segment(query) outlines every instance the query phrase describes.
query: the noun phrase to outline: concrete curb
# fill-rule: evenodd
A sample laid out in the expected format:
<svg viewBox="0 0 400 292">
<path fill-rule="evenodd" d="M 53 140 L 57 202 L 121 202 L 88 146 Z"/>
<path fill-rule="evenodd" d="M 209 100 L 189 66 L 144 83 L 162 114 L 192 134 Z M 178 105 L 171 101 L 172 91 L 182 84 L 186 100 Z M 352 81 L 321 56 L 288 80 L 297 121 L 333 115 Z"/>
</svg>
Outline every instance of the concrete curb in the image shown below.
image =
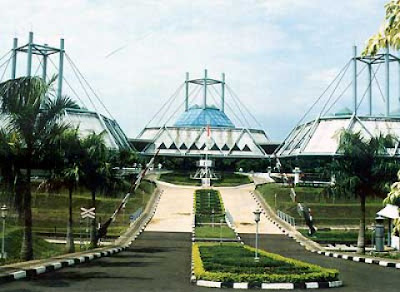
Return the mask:
<svg viewBox="0 0 400 292">
<path fill-rule="evenodd" d="M 202 280 L 198 280 L 195 285 L 199 286 L 213 288 L 222 288 L 245 289 L 255 289 L 278 290 L 283 289 L 287 290 L 300 289 L 307 289 L 330 288 L 334 288 L 339 287 L 343 285 L 343 281 L 319 282 L 311 282 L 289 283 L 262 283 L 232 282 L 218 282 Z"/>
<path fill-rule="evenodd" d="M 227 224 L 234 232 L 238 241 L 243 245 L 244 245 L 244 243 L 241 238 L 233 222 L 230 222 L 228 218 L 225 215 L 225 219 Z"/>
<path fill-rule="evenodd" d="M 329 257 L 337 258 L 351 261 L 368 264 L 373 264 L 378 265 L 384 267 L 400 269 L 400 263 L 396 262 L 386 261 L 388 260 L 383 260 L 362 256 L 358 256 L 343 254 L 330 252 L 322 251 L 318 251 L 312 250 L 309 252 L 317 253 L 324 256 Z"/>
<path fill-rule="evenodd" d="M 94 259 L 112 255 L 120 252 L 126 249 L 128 247 L 115 247 L 105 250 L 105 251 L 89 253 L 79 256 L 63 259 L 59 261 L 55 261 L 51 263 L 27 269 L 20 270 L 3 275 L 0 276 L 0 283 L 4 283 L 16 280 L 35 277 L 35 276 L 60 269 L 64 267 L 73 266 L 82 263 L 90 262 Z"/>
<path fill-rule="evenodd" d="M 193 246 L 196 240 L 195 233 L 195 228 L 196 224 L 195 221 L 196 221 L 195 217 L 196 213 L 195 206 L 196 203 L 195 198 L 195 193 L 193 193 L 193 201 L 192 212 L 193 216 L 192 225 L 192 250 L 190 251 L 193 251 Z M 194 271 L 194 265 L 193 252 L 191 252 L 191 271 L 190 282 L 192 283 L 196 282 L 196 277 Z"/>
<path fill-rule="evenodd" d="M 315 249 L 311 247 L 307 244 L 295 237 L 291 232 L 287 230 L 275 221 L 272 217 L 267 215 L 265 210 L 259 200 L 258 196 L 252 193 L 253 198 L 255 199 L 262 212 L 266 217 L 269 220 L 281 230 L 287 236 L 293 239 L 300 245 L 310 252 L 315 253 L 329 257 L 332 257 L 361 263 L 370 264 L 375 264 L 380 266 L 385 267 L 400 269 L 400 263 L 396 262 L 393 262 L 385 260 L 380 260 L 363 256 L 357 256 L 338 253 L 330 252 L 326 251 L 322 249 Z M 265 201 L 262 203 L 267 203 Z"/>
<path fill-rule="evenodd" d="M 154 215 L 155 213 L 162 194 L 162 192 L 160 192 L 155 200 L 154 204 L 146 219 L 141 223 L 136 234 L 132 237 L 130 241 L 122 245 L 113 247 L 102 251 L 96 251 L 83 254 L 79 256 L 57 260 L 51 263 L 34 267 L 27 269 L 21 269 L 21 270 L 8 273 L 9 274 L 0 275 L 0 284 L 22 279 L 29 279 L 44 273 L 52 272 L 59 269 L 66 267 L 77 265 L 82 263 L 86 263 L 96 259 L 112 255 L 118 253 L 127 249 L 136 239 L 143 231 Z"/>
</svg>

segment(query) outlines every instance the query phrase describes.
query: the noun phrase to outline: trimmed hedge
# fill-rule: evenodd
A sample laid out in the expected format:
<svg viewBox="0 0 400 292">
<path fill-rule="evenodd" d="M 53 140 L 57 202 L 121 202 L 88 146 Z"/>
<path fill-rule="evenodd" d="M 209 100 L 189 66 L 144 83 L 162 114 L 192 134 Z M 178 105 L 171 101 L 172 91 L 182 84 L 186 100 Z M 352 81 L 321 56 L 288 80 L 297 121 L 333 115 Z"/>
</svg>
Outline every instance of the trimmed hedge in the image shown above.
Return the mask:
<svg viewBox="0 0 400 292">
<path fill-rule="evenodd" d="M 220 222 L 221 218 L 225 223 L 225 210 L 223 202 L 219 191 L 210 189 L 204 189 L 200 190 L 195 190 L 195 205 L 196 223 L 209 223 L 213 221 L 216 222 Z M 212 210 L 214 210 L 214 215 L 212 215 Z"/>
<path fill-rule="evenodd" d="M 292 259 L 283 257 L 279 255 L 259 250 L 260 261 L 256 264 L 253 257 L 255 249 L 249 246 L 233 243 L 221 245 L 213 243 L 193 243 L 192 255 L 194 262 L 194 272 L 197 279 L 213 281 L 228 282 L 274 283 L 283 282 L 292 282 L 290 283 L 317 281 L 333 281 L 338 279 L 339 272 L 337 270 L 324 268 Z"/>
</svg>

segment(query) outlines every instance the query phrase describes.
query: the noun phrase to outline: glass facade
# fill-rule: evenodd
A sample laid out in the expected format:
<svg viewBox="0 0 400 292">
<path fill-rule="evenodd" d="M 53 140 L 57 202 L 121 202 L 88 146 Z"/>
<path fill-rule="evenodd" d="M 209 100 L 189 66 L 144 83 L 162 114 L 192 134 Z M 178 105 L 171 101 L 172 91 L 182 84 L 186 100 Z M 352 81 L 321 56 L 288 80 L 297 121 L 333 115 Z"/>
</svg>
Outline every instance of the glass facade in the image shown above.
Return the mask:
<svg viewBox="0 0 400 292">
<path fill-rule="evenodd" d="M 175 127 L 203 127 L 208 125 L 211 127 L 234 128 L 234 125 L 225 113 L 216 108 L 207 108 L 205 109 L 197 107 L 193 107 L 187 111 L 182 114 L 174 124 Z"/>
</svg>

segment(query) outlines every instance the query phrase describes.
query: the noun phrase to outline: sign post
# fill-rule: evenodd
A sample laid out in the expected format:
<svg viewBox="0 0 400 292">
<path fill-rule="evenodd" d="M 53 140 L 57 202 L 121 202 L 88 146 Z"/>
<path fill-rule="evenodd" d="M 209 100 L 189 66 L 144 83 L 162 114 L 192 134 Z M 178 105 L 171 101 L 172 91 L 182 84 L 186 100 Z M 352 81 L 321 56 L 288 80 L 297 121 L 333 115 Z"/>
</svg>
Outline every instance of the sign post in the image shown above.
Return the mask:
<svg viewBox="0 0 400 292">
<path fill-rule="evenodd" d="M 87 225 L 86 227 L 87 237 L 89 241 L 90 243 L 91 241 L 91 237 L 92 235 L 89 230 L 89 220 L 91 220 L 95 219 L 95 207 L 89 208 L 89 209 L 81 207 L 80 209 L 81 211 L 81 219 L 87 219 Z"/>
<path fill-rule="evenodd" d="M 79 230 L 80 246 L 80 251 L 82 251 L 82 219 L 80 216 L 79 223 Z"/>
</svg>

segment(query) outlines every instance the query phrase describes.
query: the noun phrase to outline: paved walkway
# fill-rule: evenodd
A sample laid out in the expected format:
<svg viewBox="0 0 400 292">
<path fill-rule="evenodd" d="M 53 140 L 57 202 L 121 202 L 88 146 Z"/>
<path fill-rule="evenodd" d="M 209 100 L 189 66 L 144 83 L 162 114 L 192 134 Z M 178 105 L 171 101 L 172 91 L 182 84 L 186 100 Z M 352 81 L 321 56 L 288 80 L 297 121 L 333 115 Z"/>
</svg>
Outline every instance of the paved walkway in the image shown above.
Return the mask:
<svg viewBox="0 0 400 292">
<path fill-rule="evenodd" d="M 232 215 L 236 229 L 237 233 L 254 233 L 256 229 L 253 212 L 258 208 L 256 202 L 250 194 L 255 188 L 251 185 L 247 185 L 242 187 L 222 188 L 217 188 L 220 192 L 224 203 L 225 209 Z M 264 234 L 283 234 L 280 230 L 263 216 L 261 216 L 261 220 L 259 224 L 259 233 Z"/>
<path fill-rule="evenodd" d="M 267 174 L 269 173 L 254 173 L 251 177 L 256 185 L 260 184 L 271 183 L 275 181 Z"/>
<path fill-rule="evenodd" d="M 146 231 L 169 232 L 192 232 L 193 212 L 193 200 L 195 188 L 193 187 L 186 187 L 184 188 L 174 187 L 168 184 L 158 184 L 159 188 L 163 191 L 160 202 L 158 204 L 156 213 L 150 222 L 147 226 Z"/>
</svg>

